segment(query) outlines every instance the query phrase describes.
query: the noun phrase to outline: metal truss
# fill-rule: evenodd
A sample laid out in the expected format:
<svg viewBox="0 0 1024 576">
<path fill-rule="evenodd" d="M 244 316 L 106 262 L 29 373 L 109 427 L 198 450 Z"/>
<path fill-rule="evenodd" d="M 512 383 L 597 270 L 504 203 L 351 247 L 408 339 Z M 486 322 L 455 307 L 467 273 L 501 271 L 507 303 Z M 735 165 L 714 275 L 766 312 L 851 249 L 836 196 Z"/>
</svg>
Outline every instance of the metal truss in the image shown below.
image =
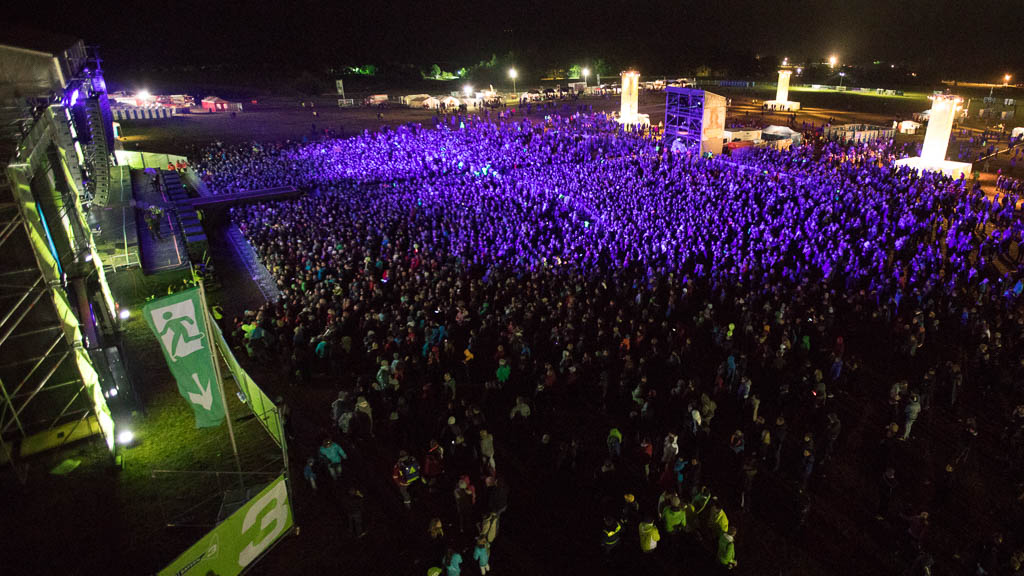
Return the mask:
<svg viewBox="0 0 1024 576">
<path fill-rule="evenodd" d="M 61 288 L 46 281 L 31 244 L 29 226 L 16 203 L 7 201 L 3 196 L 12 193 L 4 174 L 0 182 L 0 249 L 4 255 L 0 260 L 0 446 L 0 457 L 11 463 L 21 483 L 27 480 L 26 468 L 18 462 L 27 452 L 35 452 L 41 445 L 50 448 L 80 436 L 93 409 L 85 384 L 76 364 L 79 353 L 69 336 L 61 316 L 71 310 L 60 311 L 53 295 Z"/>
<path fill-rule="evenodd" d="M 688 149 L 700 150 L 705 101 L 705 91 L 686 88 L 666 87 L 666 94 L 665 141 L 668 146 L 678 140 Z"/>
</svg>

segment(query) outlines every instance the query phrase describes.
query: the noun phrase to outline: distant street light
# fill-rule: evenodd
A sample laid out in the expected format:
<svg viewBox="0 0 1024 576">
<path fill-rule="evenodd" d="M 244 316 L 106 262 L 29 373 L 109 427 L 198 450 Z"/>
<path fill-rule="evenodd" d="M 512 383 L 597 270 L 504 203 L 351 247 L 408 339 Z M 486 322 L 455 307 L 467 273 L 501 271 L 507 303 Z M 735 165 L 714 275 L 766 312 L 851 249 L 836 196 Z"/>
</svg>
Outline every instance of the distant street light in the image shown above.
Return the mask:
<svg viewBox="0 0 1024 576">
<path fill-rule="evenodd" d="M 516 87 L 516 79 L 518 75 L 517 69 L 511 68 L 508 73 L 509 77 L 513 80 L 513 90 L 514 96 L 517 92 Z"/>
<path fill-rule="evenodd" d="M 845 77 L 845 72 L 840 72 L 839 74 L 840 78 L 840 82 L 839 87 L 843 86 L 843 81 Z"/>
<path fill-rule="evenodd" d="M 581 71 L 582 76 L 583 76 L 584 80 L 585 88 L 586 86 L 587 80 L 590 74 L 590 69 L 586 67 L 584 67 Z"/>
<path fill-rule="evenodd" d="M 1004 77 L 1004 85 L 1008 85 L 1012 77 L 1010 74 L 1005 74 Z"/>
<path fill-rule="evenodd" d="M 836 66 L 837 62 L 838 61 L 836 56 L 832 54 L 829 58 L 828 62 L 830 67 L 833 68 Z"/>
</svg>

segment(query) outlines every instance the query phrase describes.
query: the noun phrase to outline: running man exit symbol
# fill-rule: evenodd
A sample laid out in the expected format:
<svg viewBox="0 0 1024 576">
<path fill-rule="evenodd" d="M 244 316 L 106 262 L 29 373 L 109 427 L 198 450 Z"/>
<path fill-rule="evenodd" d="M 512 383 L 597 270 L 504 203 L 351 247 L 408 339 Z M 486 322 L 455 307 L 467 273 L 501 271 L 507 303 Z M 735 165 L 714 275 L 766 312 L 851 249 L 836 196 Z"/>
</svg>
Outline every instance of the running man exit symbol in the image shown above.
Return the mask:
<svg viewBox="0 0 1024 576">
<path fill-rule="evenodd" d="M 169 358 L 175 362 L 203 349 L 203 335 L 196 320 L 196 313 L 193 299 L 187 299 L 164 307 L 156 308 L 150 311 L 152 321 L 159 335 L 159 339 Z"/>
</svg>

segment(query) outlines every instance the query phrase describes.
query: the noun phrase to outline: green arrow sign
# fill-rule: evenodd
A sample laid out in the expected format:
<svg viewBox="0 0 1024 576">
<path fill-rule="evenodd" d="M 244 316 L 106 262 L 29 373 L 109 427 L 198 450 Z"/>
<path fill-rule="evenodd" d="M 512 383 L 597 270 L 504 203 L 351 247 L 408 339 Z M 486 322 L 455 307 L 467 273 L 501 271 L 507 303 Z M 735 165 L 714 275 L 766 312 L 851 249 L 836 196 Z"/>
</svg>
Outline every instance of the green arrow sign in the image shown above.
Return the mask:
<svg viewBox="0 0 1024 576">
<path fill-rule="evenodd" d="M 193 288 L 147 303 L 143 309 L 145 320 L 159 341 L 168 365 L 177 382 L 180 394 L 188 401 L 194 410 L 197 428 L 218 426 L 224 418 L 224 409 L 216 379 L 216 373 L 213 365 L 211 343 L 198 288 Z"/>
</svg>

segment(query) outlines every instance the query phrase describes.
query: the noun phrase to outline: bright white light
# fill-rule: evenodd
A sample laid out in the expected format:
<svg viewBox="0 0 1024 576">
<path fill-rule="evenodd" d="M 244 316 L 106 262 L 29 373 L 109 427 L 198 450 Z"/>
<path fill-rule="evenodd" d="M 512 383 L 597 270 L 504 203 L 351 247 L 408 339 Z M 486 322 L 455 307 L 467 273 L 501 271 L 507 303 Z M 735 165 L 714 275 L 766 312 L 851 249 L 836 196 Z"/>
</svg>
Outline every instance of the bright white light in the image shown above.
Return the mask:
<svg viewBox="0 0 1024 576">
<path fill-rule="evenodd" d="M 108 397 L 112 398 L 117 396 L 118 394 L 118 387 L 113 387 L 115 388 L 111 388 L 108 392 Z"/>
<path fill-rule="evenodd" d="M 509 77 L 513 79 L 517 78 L 518 74 L 517 70 L 513 68 L 511 69 L 510 69 L 508 73 Z"/>
<path fill-rule="evenodd" d="M 833 55 L 829 57 L 829 63 L 830 67 L 835 67 L 838 61 L 836 56 L 834 55 Z"/>
<path fill-rule="evenodd" d="M 129 319 L 130 315 L 131 315 L 130 310 L 131 309 L 125 308 L 124 308 L 120 310 L 119 314 L 119 318 L 123 320 L 125 320 Z"/>
<path fill-rule="evenodd" d="M 131 443 L 134 439 L 134 433 L 130 430 L 126 429 L 118 433 L 117 440 L 119 444 L 123 445 L 127 445 Z"/>
<path fill-rule="evenodd" d="M 468 84 L 463 87 L 463 92 L 467 97 L 472 95 L 473 94 L 473 90 L 472 86 Z"/>
<path fill-rule="evenodd" d="M 802 68 L 800 68 L 798 67 L 796 72 L 797 72 L 798 76 L 800 74 L 802 74 Z"/>
<path fill-rule="evenodd" d="M 590 74 L 590 69 L 586 67 L 582 68 L 581 73 L 584 78 L 587 78 Z"/>
<path fill-rule="evenodd" d="M 92 253 L 87 253 L 84 258 L 84 259 L 86 262 L 90 262 L 93 260 L 93 256 Z"/>
<path fill-rule="evenodd" d="M 137 95 L 138 98 L 144 100 L 148 100 L 151 96 L 150 92 L 148 90 L 144 89 L 140 91 L 139 91 Z"/>
<path fill-rule="evenodd" d="M 1005 74 L 1004 77 L 1004 83 L 1009 83 L 1012 77 L 1010 74 Z"/>
<path fill-rule="evenodd" d="M 842 77 L 845 77 L 845 72 L 841 72 L 838 74 Z"/>
</svg>

